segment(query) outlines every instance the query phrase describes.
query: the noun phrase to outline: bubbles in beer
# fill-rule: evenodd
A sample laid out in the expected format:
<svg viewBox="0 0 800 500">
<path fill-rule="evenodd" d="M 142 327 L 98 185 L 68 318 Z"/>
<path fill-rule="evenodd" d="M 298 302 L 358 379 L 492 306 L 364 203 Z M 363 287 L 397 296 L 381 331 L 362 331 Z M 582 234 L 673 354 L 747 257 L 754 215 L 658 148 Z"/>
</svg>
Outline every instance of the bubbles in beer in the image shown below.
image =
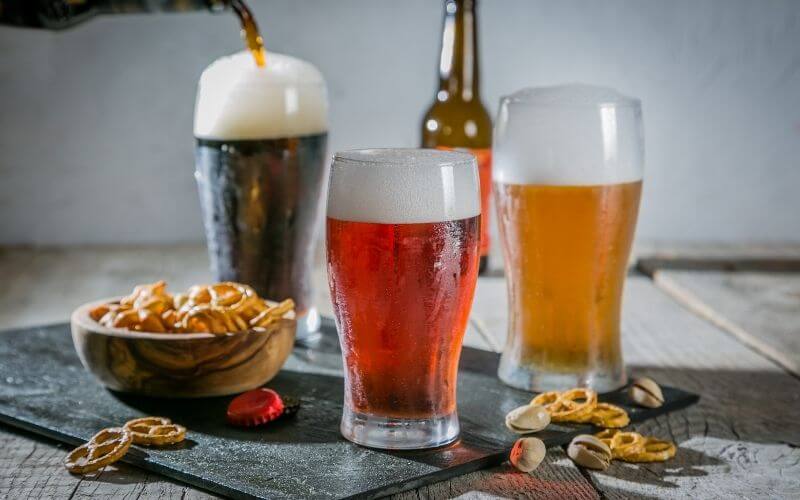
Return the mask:
<svg viewBox="0 0 800 500">
<path fill-rule="evenodd" d="M 322 133 L 327 131 L 327 103 L 325 85 L 322 75 L 312 64 L 286 55 L 271 53 L 269 66 L 261 68 L 254 67 L 249 53 L 244 51 L 217 60 L 207 67 L 200 79 L 195 110 L 194 133 L 197 138 L 223 140 L 267 139 L 293 137 Z"/>
<path fill-rule="evenodd" d="M 637 99 L 627 97 L 613 89 L 583 85 L 566 85 L 562 86 L 524 89 L 502 99 L 495 135 L 493 181 L 507 184 L 580 185 L 614 184 L 641 180 L 643 173 L 643 154 L 640 124 L 641 107 Z"/>
<path fill-rule="evenodd" d="M 338 153 L 335 158 L 330 183 L 327 216 L 340 220 L 389 224 L 440 222 L 470 218 L 480 214 L 479 184 L 474 156 L 465 153 L 430 150 L 400 149 L 374 149 Z"/>
</svg>

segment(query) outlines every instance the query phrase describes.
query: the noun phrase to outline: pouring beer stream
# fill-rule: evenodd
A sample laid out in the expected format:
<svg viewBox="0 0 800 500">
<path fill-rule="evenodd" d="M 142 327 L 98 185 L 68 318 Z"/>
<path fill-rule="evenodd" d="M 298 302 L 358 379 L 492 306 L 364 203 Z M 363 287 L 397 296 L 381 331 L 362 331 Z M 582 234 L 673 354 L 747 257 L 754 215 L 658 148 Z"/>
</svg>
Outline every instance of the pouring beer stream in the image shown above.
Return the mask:
<svg viewBox="0 0 800 500">
<path fill-rule="evenodd" d="M 252 55 L 258 67 L 264 67 L 266 63 L 266 53 L 263 42 L 263 39 L 260 33 L 254 17 L 252 13 L 243 0 L 230 0 L 230 6 L 239 19 L 242 27 L 242 34 L 246 47 Z"/>
</svg>

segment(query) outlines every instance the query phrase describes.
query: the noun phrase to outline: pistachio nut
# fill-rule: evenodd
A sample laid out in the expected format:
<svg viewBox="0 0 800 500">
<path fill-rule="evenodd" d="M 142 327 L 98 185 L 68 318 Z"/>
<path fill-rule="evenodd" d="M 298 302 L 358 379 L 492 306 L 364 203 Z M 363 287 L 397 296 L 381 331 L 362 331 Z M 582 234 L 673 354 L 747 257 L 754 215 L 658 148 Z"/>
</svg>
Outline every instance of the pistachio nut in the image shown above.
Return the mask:
<svg viewBox="0 0 800 500">
<path fill-rule="evenodd" d="M 638 405 L 649 408 L 657 408 L 663 405 L 664 399 L 662 391 L 658 384 L 653 380 L 646 377 L 642 377 L 634 380 L 630 387 L 628 392 L 630 399 L 634 401 Z"/>
<path fill-rule="evenodd" d="M 568 456 L 578 465 L 588 468 L 600 470 L 605 470 L 609 465 L 612 458 L 612 454 L 610 448 L 602 441 L 594 436 L 585 434 L 576 436 L 569 445 L 567 451 Z"/>
<path fill-rule="evenodd" d="M 546 454 L 546 447 L 543 441 L 534 437 L 521 438 L 516 441 L 510 453 L 509 460 L 514 467 L 523 472 L 530 472 L 536 469 L 543 460 Z"/>
<path fill-rule="evenodd" d="M 528 404 L 517 408 L 509 412 L 505 418 L 505 424 L 508 429 L 514 433 L 523 434 L 537 432 L 543 429 L 549 424 L 551 419 L 549 414 L 543 406 L 531 404 Z"/>
</svg>

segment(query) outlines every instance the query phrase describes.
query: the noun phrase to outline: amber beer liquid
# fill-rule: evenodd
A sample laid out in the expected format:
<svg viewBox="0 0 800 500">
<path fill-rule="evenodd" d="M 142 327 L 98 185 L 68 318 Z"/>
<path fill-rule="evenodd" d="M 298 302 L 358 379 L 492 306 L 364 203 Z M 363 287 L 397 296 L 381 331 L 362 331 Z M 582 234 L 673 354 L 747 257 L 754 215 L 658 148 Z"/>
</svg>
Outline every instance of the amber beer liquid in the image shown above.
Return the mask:
<svg viewBox="0 0 800 500">
<path fill-rule="evenodd" d="M 524 90 L 502 99 L 495 139 L 494 193 L 504 253 L 509 305 L 509 328 L 498 374 L 503 381 L 515 387 L 536 391 L 559 390 L 585 385 L 601 392 L 619 388 L 626 380 L 621 345 L 621 316 L 624 282 L 636 224 L 642 186 L 643 154 L 640 101 L 628 98 L 611 89 L 574 85 Z"/>
<path fill-rule="evenodd" d="M 477 270 L 479 222 L 478 217 L 435 223 L 387 224 L 344 221 L 328 217 L 327 222 L 328 246 L 328 265 L 332 277 L 331 288 L 341 320 L 347 372 L 351 386 L 348 403 L 359 413 L 416 419 L 450 415 L 455 411 L 455 386 L 459 355 L 469 313 Z"/>
<path fill-rule="evenodd" d="M 478 272 L 480 221 L 479 186 L 474 158 L 468 154 L 418 150 L 372 150 L 338 154 L 332 169 L 327 221 L 327 262 L 330 289 L 345 363 L 345 411 L 342 422 L 342 435 L 356 443 L 383 448 L 405 449 L 439 446 L 457 438 L 456 391 L 458 363 Z"/>
</svg>

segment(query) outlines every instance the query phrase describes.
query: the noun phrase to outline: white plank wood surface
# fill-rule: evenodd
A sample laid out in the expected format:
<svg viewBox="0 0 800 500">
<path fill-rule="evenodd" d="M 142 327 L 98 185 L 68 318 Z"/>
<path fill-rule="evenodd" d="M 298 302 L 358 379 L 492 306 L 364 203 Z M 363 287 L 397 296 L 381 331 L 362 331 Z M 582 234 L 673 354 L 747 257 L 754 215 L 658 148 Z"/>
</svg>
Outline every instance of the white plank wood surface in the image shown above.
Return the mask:
<svg viewBox="0 0 800 500">
<path fill-rule="evenodd" d="M 744 346 L 736 339 L 668 297 L 645 278 L 631 278 L 627 285 L 624 311 L 625 353 L 632 370 L 650 375 L 660 381 L 702 393 L 700 405 L 639 427 L 644 432 L 673 439 L 681 446 L 677 458 L 669 463 L 639 466 L 617 464 L 602 474 L 578 470 L 560 450 L 550 450 L 544 464 L 532 475 L 520 473 L 505 465 L 400 494 L 397 498 L 559 498 L 696 497 L 795 498 L 800 488 L 800 419 L 800 383 L 764 357 Z M 205 252 L 199 245 L 130 249 L 15 250 L 0 252 L 0 272 L 11 284 L 0 297 L 0 327 L 62 321 L 76 304 L 102 296 L 119 294 L 138 282 L 166 277 L 177 288 L 208 279 Z M 46 440 L 6 427 L 0 429 L 0 497 L 103 497 L 158 498 L 207 497 L 205 493 L 133 467 L 110 468 L 98 476 L 78 479 L 67 474 L 60 465 L 66 449 Z M 473 346 L 496 349 L 503 345 L 506 325 L 505 284 L 499 277 L 479 281 L 473 314 L 481 328 L 471 328 L 468 342 Z M 327 288 L 318 286 L 318 299 L 324 304 Z M 324 285 L 324 270 L 320 269 L 314 279 Z"/>
<path fill-rule="evenodd" d="M 675 260 L 687 259 L 698 260 L 738 260 L 746 259 L 783 260 L 800 258 L 800 242 L 752 242 L 733 244 L 727 243 L 654 241 L 636 241 L 632 252 L 636 259 L 652 259 Z"/>
<path fill-rule="evenodd" d="M 632 373 L 651 376 L 657 381 L 702 394 L 698 406 L 662 417 L 635 428 L 643 433 L 673 440 L 680 446 L 676 458 L 665 464 L 634 465 L 615 462 L 607 472 L 590 473 L 593 483 L 604 496 L 611 498 L 646 497 L 674 497 L 727 498 L 742 495 L 746 498 L 795 498 L 800 486 L 800 383 L 773 363 L 747 348 L 714 325 L 693 314 L 654 286 L 648 278 L 630 276 L 626 285 L 623 312 L 623 345 L 626 362 Z M 475 309 L 476 314 L 505 311 L 506 303 L 502 279 L 495 278 L 493 283 L 482 283 L 482 290 L 493 298 L 493 302 L 481 299 Z M 497 327 L 487 330 L 496 336 L 495 343 L 503 344 L 505 336 L 505 321 L 497 321 Z"/>
<path fill-rule="evenodd" d="M 666 270 L 655 272 L 653 278 L 656 284 L 692 311 L 723 329 L 753 349 L 771 359 L 796 375 L 800 376 L 800 273 L 692 271 Z"/>
<path fill-rule="evenodd" d="M 702 397 L 699 404 L 685 411 L 674 413 L 636 427 L 643 433 L 673 439 L 680 447 L 676 458 L 668 463 L 637 466 L 617 463 L 605 473 L 592 473 L 595 484 L 610 497 L 634 495 L 665 497 L 733 498 L 795 498 L 800 488 L 800 400 L 800 383 L 773 363 L 750 350 L 715 326 L 688 312 L 643 278 L 635 278 L 628 281 L 624 311 L 624 346 L 627 363 L 635 374 L 645 374 L 659 381 L 699 393 Z"/>
</svg>

